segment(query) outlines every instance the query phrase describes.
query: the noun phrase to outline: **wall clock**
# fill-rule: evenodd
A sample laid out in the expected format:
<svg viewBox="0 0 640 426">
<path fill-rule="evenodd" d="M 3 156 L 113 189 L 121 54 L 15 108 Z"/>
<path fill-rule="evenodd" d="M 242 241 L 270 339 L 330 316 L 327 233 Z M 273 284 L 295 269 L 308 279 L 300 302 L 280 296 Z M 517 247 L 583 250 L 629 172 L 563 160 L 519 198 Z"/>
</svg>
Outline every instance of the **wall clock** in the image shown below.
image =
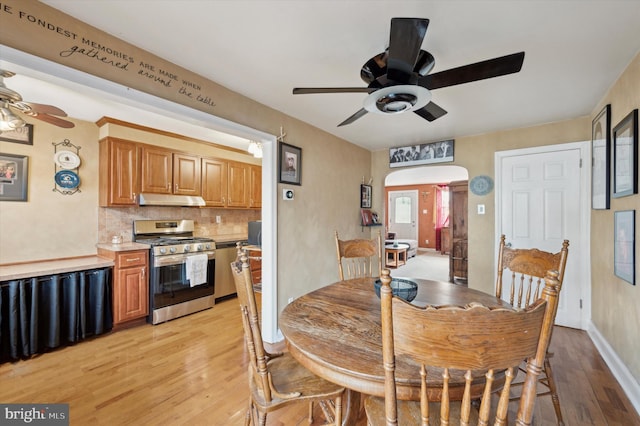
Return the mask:
<svg viewBox="0 0 640 426">
<path fill-rule="evenodd" d="M 473 178 L 470 182 L 470 189 L 472 193 L 476 195 L 483 196 L 489 194 L 493 189 L 493 181 L 491 177 L 485 175 L 481 175 Z"/>
</svg>

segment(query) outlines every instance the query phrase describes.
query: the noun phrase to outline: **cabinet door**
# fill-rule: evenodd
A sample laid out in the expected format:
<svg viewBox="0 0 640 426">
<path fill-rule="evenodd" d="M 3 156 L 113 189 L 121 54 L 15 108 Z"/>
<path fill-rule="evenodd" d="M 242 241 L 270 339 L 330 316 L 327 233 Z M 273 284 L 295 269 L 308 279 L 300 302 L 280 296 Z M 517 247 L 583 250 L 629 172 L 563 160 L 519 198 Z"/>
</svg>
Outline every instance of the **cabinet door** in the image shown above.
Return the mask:
<svg viewBox="0 0 640 426">
<path fill-rule="evenodd" d="M 145 317 L 148 313 L 148 285 L 147 280 L 146 267 L 133 267 L 133 268 L 118 269 L 114 283 L 114 296 L 116 300 L 114 312 L 114 321 L 116 324 L 130 320 Z"/>
<path fill-rule="evenodd" d="M 236 162 L 228 162 L 228 192 L 227 207 L 248 207 L 249 171 L 249 165 L 247 164 Z"/>
<path fill-rule="evenodd" d="M 156 148 L 149 146 L 142 147 L 142 173 L 141 192 L 146 193 L 151 193 L 172 194 L 172 168 L 173 164 L 172 159 L 172 152 L 161 148 Z"/>
<path fill-rule="evenodd" d="M 190 155 L 174 153 L 173 156 L 173 180 L 174 184 L 173 193 L 181 195 L 199 196 L 201 193 L 201 163 L 199 157 Z"/>
<path fill-rule="evenodd" d="M 138 165 L 138 148 L 137 144 L 127 141 L 108 138 L 100 141 L 99 192 L 100 206 L 135 205 L 137 193 L 139 192 Z"/>
<path fill-rule="evenodd" d="M 225 207 L 227 198 L 227 187 L 228 183 L 227 176 L 227 162 L 222 160 L 203 158 L 202 161 L 202 194 L 207 206 L 220 207 Z"/>
<path fill-rule="evenodd" d="M 262 166 L 251 165 L 249 171 L 250 177 L 249 206 L 251 208 L 261 208 L 262 206 L 261 199 L 262 201 Z"/>
</svg>

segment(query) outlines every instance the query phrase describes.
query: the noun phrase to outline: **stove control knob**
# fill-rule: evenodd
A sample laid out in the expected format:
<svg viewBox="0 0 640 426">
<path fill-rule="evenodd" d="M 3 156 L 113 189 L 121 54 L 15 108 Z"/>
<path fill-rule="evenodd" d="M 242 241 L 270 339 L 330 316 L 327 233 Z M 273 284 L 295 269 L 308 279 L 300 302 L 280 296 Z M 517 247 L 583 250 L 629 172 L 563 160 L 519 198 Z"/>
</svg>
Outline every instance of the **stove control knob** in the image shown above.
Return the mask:
<svg viewBox="0 0 640 426">
<path fill-rule="evenodd" d="M 209 250 L 211 249 L 211 244 L 207 243 L 205 246 L 206 249 Z"/>
<path fill-rule="evenodd" d="M 203 249 L 203 248 L 202 244 L 197 244 L 196 247 L 197 251 L 202 251 Z"/>
<path fill-rule="evenodd" d="M 185 245 L 184 248 L 184 252 L 189 252 L 191 248 L 190 247 L 189 245 Z"/>
<path fill-rule="evenodd" d="M 170 253 L 174 253 L 176 252 L 176 248 L 174 247 L 172 247 L 169 249 Z"/>
<path fill-rule="evenodd" d="M 160 248 L 159 250 L 160 254 L 164 254 L 162 255 L 166 254 L 166 248 Z"/>
</svg>

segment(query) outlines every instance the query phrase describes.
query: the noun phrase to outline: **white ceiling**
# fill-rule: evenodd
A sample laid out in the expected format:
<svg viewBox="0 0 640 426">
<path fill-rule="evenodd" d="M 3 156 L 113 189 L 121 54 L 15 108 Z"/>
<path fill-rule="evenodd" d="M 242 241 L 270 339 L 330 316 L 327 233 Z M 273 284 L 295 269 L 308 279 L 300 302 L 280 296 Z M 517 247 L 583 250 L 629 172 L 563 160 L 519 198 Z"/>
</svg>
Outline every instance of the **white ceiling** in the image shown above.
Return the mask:
<svg viewBox="0 0 640 426">
<path fill-rule="evenodd" d="M 640 48 L 640 1 L 531 0 L 493 1 L 295 0 L 183 0 L 179 1 L 119 0 L 43 0 L 48 4 L 92 25 L 251 98 L 370 150 L 380 150 L 388 147 L 454 138 L 504 129 L 528 126 L 589 115 Z M 433 54 L 436 61 L 435 72 L 521 51 L 527 53 L 520 73 L 432 91 L 433 101 L 448 111 L 447 115 L 430 123 L 411 113 L 390 116 L 368 115 L 349 125 L 337 129 L 338 124 L 362 107 L 365 94 L 292 95 L 292 87 L 366 86 L 359 76 L 361 65 L 387 47 L 391 17 L 418 17 L 431 19 L 422 48 Z"/>
<path fill-rule="evenodd" d="M 447 139 L 574 118 L 589 115 L 640 49 L 640 0 L 615 1 L 555 0 L 484 1 L 302 0 L 154 0 L 42 0 L 48 4 L 98 28 L 264 104 L 370 150 Z M 391 17 L 425 17 L 431 20 L 422 48 L 432 53 L 437 61 L 432 73 L 520 51 L 526 52 L 521 73 L 434 90 L 432 100 L 449 112 L 431 124 L 413 113 L 392 116 L 368 115 L 340 129 L 336 125 L 361 108 L 366 94 L 334 94 L 292 95 L 292 87 L 365 87 L 359 76 L 363 63 L 387 47 Z M 124 108 L 117 96 L 104 97 L 105 84 L 86 83 L 104 88 L 95 94 L 85 87 L 18 67 L 19 74 L 5 81 L 6 85 L 22 94 L 24 100 L 57 105 L 74 117 L 94 122 L 105 115 L 240 148 L 246 147 L 247 140 L 215 132 L 192 117 L 201 113 L 184 108 L 167 116 L 166 102 L 157 102 L 157 108 L 148 108 L 149 96 Z M 14 65 L 0 62 L 1 67 Z"/>
</svg>

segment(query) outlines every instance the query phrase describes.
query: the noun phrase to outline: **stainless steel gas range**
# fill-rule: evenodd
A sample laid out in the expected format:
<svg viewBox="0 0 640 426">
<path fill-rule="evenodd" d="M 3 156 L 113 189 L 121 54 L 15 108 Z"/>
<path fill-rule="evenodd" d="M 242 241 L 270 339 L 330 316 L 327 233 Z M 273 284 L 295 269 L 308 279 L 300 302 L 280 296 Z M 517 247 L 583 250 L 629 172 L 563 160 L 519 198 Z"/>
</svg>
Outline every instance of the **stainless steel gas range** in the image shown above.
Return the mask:
<svg viewBox="0 0 640 426">
<path fill-rule="evenodd" d="M 150 310 L 148 322 L 156 324 L 213 307 L 215 286 L 215 259 L 216 247 L 213 239 L 193 237 L 194 220 L 136 220 L 133 225 L 134 242 L 150 244 L 150 278 L 149 301 Z"/>
</svg>

